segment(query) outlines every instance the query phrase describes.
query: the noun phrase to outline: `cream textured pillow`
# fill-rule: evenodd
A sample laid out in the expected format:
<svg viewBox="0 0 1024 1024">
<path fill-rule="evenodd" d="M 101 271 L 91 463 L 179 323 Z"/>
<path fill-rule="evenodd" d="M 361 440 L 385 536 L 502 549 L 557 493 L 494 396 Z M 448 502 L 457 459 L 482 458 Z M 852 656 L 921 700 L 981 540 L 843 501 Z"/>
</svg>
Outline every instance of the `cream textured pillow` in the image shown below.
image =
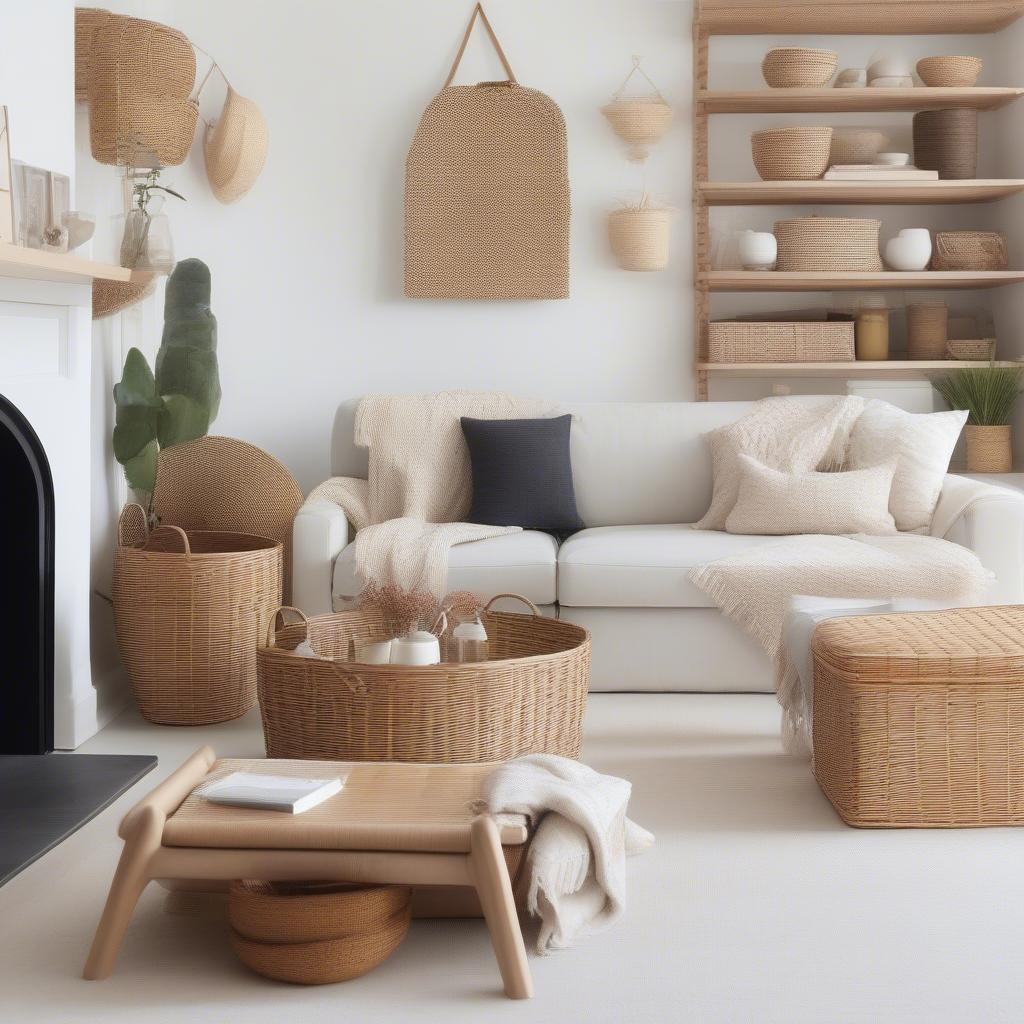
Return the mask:
<svg viewBox="0 0 1024 1024">
<path fill-rule="evenodd" d="M 748 456 L 740 455 L 741 476 L 737 502 L 727 518 L 726 529 L 733 534 L 772 535 L 821 534 L 832 535 L 863 533 L 871 535 L 891 534 L 897 531 L 888 507 L 895 468 L 895 462 L 856 471 L 827 473 L 817 472 L 786 473 L 764 465 Z"/>
<path fill-rule="evenodd" d="M 695 528 L 706 530 L 723 530 L 729 513 L 735 504 L 740 480 L 739 455 L 748 455 L 764 464 L 786 471 L 797 472 L 840 467 L 844 460 L 851 427 L 865 406 L 862 398 L 847 396 L 808 402 L 789 397 L 778 397 L 759 400 L 740 420 L 705 435 L 712 451 L 713 497 L 708 511 Z"/>
<path fill-rule="evenodd" d="M 852 429 L 846 467 L 855 470 L 895 460 L 896 468 L 889 508 L 900 531 L 909 531 L 929 528 L 953 451 L 968 416 L 966 410 L 914 415 L 881 400 L 870 400 Z"/>
</svg>

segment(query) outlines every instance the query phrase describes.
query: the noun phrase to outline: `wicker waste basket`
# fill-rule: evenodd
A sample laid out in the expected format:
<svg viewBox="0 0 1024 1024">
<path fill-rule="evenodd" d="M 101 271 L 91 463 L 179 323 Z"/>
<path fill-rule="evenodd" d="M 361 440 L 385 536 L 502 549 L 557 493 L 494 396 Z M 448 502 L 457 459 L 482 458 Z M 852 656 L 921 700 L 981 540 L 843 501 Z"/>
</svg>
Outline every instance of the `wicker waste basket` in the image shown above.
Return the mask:
<svg viewBox="0 0 1024 1024">
<path fill-rule="evenodd" d="M 348 655 L 356 642 L 378 638 L 386 631 L 382 616 L 368 608 L 309 618 L 296 609 L 280 609 L 268 628 L 267 645 L 257 652 L 259 695 L 267 757 L 440 763 L 502 761 L 528 753 L 553 753 L 572 758 L 579 757 L 589 678 L 590 636 L 579 626 L 541 616 L 532 603 L 521 597 L 533 614 L 487 611 L 483 617 L 489 640 L 490 661 L 479 663 L 445 663 L 427 666 L 374 665 L 351 662 Z M 292 652 L 307 636 L 320 658 L 301 657 Z M 296 620 L 279 628 L 278 619 L 286 616 Z"/>
<path fill-rule="evenodd" d="M 211 724 L 240 717 L 254 704 L 256 693 L 256 651 L 282 593 L 282 543 L 250 534 L 207 531 L 185 531 L 173 526 L 162 526 L 148 533 L 142 506 L 128 505 L 121 514 L 113 577 L 113 603 L 117 640 L 141 714 L 150 722 L 173 725 Z"/>
<path fill-rule="evenodd" d="M 956 827 L 1024 824 L 1024 605 L 830 619 L 818 626 L 812 644 L 814 663 L 814 772 L 821 787 L 845 823 L 861 827 Z"/>
</svg>

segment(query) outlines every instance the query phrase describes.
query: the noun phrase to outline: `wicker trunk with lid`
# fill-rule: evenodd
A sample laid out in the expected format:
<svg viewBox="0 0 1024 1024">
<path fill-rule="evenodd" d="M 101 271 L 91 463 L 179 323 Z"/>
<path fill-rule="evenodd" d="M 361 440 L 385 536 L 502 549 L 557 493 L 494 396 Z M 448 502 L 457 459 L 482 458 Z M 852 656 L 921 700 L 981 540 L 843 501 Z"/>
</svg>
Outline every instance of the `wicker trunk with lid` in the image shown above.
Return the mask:
<svg viewBox="0 0 1024 1024">
<path fill-rule="evenodd" d="M 1024 824 L 1024 606 L 1014 605 L 930 612 L 837 618 L 820 624 L 814 636 L 814 769 L 817 780 L 845 822 L 860 827 L 962 827 Z"/>
</svg>

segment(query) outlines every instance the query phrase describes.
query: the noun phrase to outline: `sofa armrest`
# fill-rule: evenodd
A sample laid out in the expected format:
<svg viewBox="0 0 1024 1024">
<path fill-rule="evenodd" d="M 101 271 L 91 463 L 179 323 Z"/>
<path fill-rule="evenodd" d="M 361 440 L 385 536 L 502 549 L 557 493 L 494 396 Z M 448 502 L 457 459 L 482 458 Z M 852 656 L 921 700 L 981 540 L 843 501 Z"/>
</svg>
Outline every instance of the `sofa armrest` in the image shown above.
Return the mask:
<svg viewBox="0 0 1024 1024">
<path fill-rule="evenodd" d="M 303 505 L 298 512 L 293 524 L 292 571 L 292 598 L 294 605 L 309 615 L 323 614 L 333 611 L 332 592 L 332 579 L 334 563 L 338 555 L 353 537 L 345 512 L 335 503 L 322 500 L 312 500 Z"/>
<path fill-rule="evenodd" d="M 932 535 L 957 543 L 974 551 L 984 566 L 996 574 L 996 580 L 988 597 L 991 603 L 1019 603 L 1024 601 L 1024 494 L 1015 490 L 954 475 L 946 475 L 932 523 Z"/>
</svg>

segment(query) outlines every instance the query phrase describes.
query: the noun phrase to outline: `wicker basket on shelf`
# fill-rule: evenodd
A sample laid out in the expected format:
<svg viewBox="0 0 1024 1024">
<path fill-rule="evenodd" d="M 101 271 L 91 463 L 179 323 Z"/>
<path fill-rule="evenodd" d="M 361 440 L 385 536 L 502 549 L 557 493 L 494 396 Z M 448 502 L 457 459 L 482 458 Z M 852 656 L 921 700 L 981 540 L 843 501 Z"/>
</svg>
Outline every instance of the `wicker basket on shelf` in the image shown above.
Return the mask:
<svg viewBox="0 0 1024 1024">
<path fill-rule="evenodd" d="M 763 59 L 761 68 L 766 83 L 772 88 L 813 88 L 825 86 L 835 73 L 839 54 L 833 50 L 798 47 L 784 47 L 770 50 Z"/>
<path fill-rule="evenodd" d="M 840 362 L 853 361 L 855 357 L 853 322 L 782 322 L 724 321 L 709 323 L 708 328 L 708 359 L 713 363 L 824 362 Z"/>
<path fill-rule="evenodd" d="M 880 221 L 869 219 L 811 216 L 775 222 L 774 231 L 778 245 L 777 271 L 812 272 L 816 271 L 863 272 L 877 272 L 883 270 L 879 251 Z"/>
<path fill-rule="evenodd" d="M 235 719 L 250 709 L 256 699 L 256 649 L 282 593 L 282 543 L 249 534 L 207 531 L 186 531 L 174 526 L 162 526 L 147 533 L 145 512 L 139 505 L 128 505 L 120 518 L 113 576 L 113 603 L 117 640 L 140 712 L 150 722 L 175 725 L 207 724 Z"/>
<path fill-rule="evenodd" d="M 931 87 L 962 88 L 975 86 L 983 66 L 983 62 L 979 57 L 959 55 L 934 56 L 921 59 L 916 66 L 917 72 L 926 86 Z"/>
<path fill-rule="evenodd" d="M 762 180 L 809 180 L 821 178 L 828 166 L 833 131 L 832 127 L 792 127 L 755 132 L 751 138 L 753 162 Z"/>
<path fill-rule="evenodd" d="M 980 339 L 948 339 L 946 350 L 947 358 L 954 360 L 969 361 L 992 361 L 995 357 L 997 342 L 996 338 L 984 338 Z"/>
<path fill-rule="evenodd" d="M 937 171 L 941 179 L 958 180 L 975 178 L 977 170 L 978 134 L 978 115 L 975 109 L 942 109 L 921 111 L 914 115 L 913 124 L 914 162 L 918 168 Z"/>
<path fill-rule="evenodd" d="M 449 763 L 506 760 L 527 753 L 553 753 L 578 758 L 589 679 L 590 637 L 584 628 L 540 615 L 533 603 L 521 598 L 533 614 L 485 611 L 484 622 L 489 640 L 489 662 L 414 666 L 362 664 L 349 660 L 356 643 L 386 634 L 386 623 L 379 612 L 368 608 L 309 618 L 296 609 L 281 609 L 270 624 L 266 646 L 257 651 L 259 697 L 268 757 Z M 320 658 L 300 657 L 291 652 L 307 637 Z M 276 621 L 287 614 L 297 620 L 280 628 Z"/>
<path fill-rule="evenodd" d="M 935 246 L 932 264 L 934 270 L 949 271 L 996 271 L 1008 269 L 1008 254 L 1005 236 L 998 232 L 968 231 L 942 231 L 935 234 Z"/>
<path fill-rule="evenodd" d="M 947 342 L 948 322 L 948 306 L 941 302 L 911 304 L 907 308 L 907 325 L 908 359 L 919 361 L 931 361 L 945 359 Z"/>
</svg>

